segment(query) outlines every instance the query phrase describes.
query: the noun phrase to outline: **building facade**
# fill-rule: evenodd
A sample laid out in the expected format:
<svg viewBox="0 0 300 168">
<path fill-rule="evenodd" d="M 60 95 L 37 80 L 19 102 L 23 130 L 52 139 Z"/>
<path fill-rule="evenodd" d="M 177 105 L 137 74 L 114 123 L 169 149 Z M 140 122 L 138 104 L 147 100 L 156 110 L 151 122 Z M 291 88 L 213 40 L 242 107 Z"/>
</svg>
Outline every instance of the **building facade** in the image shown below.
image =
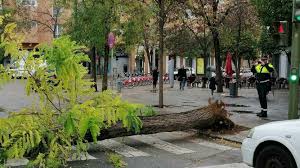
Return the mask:
<svg viewBox="0 0 300 168">
<path fill-rule="evenodd" d="M 63 18 L 67 18 L 71 13 L 67 10 L 62 10 L 64 8 L 56 7 L 53 0 L 8 0 L 3 2 L 2 9 L 14 9 L 15 13 L 14 14 L 14 19 L 18 24 L 18 30 L 19 34 L 24 36 L 24 40 L 22 44 L 24 49 L 31 50 L 37 45 L 41 43 L 49 43 L 55 38 L 60 36 L 62 32 L 62 26 L 65 21 Z"/>
</svg>

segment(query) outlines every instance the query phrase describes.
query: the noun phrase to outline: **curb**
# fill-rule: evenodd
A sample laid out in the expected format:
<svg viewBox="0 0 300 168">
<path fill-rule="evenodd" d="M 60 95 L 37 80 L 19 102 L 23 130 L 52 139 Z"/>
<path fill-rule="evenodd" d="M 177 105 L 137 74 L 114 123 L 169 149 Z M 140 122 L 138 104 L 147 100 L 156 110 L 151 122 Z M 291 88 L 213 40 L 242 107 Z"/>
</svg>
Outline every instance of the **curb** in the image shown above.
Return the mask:
<svg viewBox="0 0 300 168">
<path fill-rule="evenodd" d="M 242 141 L 244 140 L 241 140 L 233 136 L 231 137 L 227 137 L 220 134 L 220 135 L 215 134 L 211 134 L 207 132 L 203 131 L 198 131 L 198 134 L 201 135 L 213 138 L 222 139 L 227 141 L 236 143 L 241 144 L 242 144 Z M 245 140 L 246 136 L 240 136 L 244 138 Z M 239 135 L 241 134 L 237 134 L 235 135 Z"/>
</svg>

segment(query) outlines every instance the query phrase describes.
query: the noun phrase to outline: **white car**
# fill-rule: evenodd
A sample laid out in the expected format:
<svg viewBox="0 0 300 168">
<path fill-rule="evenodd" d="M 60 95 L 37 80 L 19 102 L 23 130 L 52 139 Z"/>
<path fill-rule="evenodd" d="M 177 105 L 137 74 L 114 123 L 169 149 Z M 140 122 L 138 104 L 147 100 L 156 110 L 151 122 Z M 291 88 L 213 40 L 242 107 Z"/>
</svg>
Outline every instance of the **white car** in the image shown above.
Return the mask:
<svg viewBox="0 0 300 168">
<path fill-rule="evenodd" d="M 25 63 L 22 59 L 21 61 L 18 62 L 20 63 L 14 62 L 11 66 L 10 64 L 9 71 L 9 72 L 13 78 L 27 78 L 28 76 L 28 72 L 25 70 L 24 65 L 25 67 Z"/>
<path fill-rule="evenodd" d="M 249 133 L 246 139 L 243 141 L 242 148 L 243 161 L 250 166 L 257 168 L 300 168 L 300 119 L 294 120 L 274 122 L 259 126 L 252 129 Z"/>
</svg>

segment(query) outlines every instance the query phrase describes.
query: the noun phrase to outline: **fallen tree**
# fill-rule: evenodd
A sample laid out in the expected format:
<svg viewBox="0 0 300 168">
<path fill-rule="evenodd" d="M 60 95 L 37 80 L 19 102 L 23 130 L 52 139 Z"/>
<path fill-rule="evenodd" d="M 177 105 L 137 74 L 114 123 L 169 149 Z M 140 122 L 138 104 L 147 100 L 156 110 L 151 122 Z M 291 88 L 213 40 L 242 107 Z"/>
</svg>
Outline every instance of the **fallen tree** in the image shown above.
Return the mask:
<svg viewBox="0 0 300 168">
<path fill-rule="evenodd" d="M 30 159 L 29 167 L 60 167 L 66 163 L 73 151 L 73 145 L 77 145 L 76 149 L 78 153 L 86 151 L 87 147 L 86 141 L 94 141 L 116 137 L 140 134 L 149 134 L 167 131 L 176 131 L 194 128 L 200 129 L 210 127 L 226 127 L 230 128 L 234 125 L 228 118 L 224 103 L 220 102 L 213 102 L 209 101 L 209 106 L 182 113 L 152 116 L 150 117 L 139 117 L 139 112 L 148 107 L 138 104 L 133 104 L 122 100 L 119 95 L 111 91 L 107 91 L 97 94 L 90 87 L 93 83 L 83 77 L 87 75 L 87 69 L 80 63 L 88 60 L 89 57 L 80 52 L 82 47 L 78 45 L 68 37 L 61 37 L 52 41 L 52 44 L 42 44 L 38 46 L 39 50 L 33 50 L 28 54 L 25 66 L 28 73 L 26 83 L 26 93 L 36 95 L 39 99 L 30 107 L 21 109 L 20 111 L 10 113 L 7 118 L 0 118 L 0 168 L 8 159 L 25 157 Z M 13 75 L 6 70 L 0 70 L 0 73 Z M 46 61 L 48 65 L 46 68 L 43 64 Z"/>
<path fill-rule="evenodd" d="M 193 129 L 202 129 L 214 127 L 215 128 L 226 129 L 230 129 L 234 127 L 234 123 L 228 119 L 228 113 L 225 109 L 225 103 L 218 101 L 213 102 L 209 99 L 209 105 L 198 109 L 185 112 L 181 113 L 176 113 L 160 115 L 153 116 L 147 117 L 139 117 L 142 121 L 143 125 L 139 133 L 138 134 L 150 134 L 162 132 L 179 131 L 195 128 Z M 121 123 L 119 123 L 109 128 L 102 130 L 100 136 L 96 139 L 101 140 L 111 138 L 126 136 L 135 135 L 136 133 L 133 131 L 129 131 L 123 127 Z M 91 136 L 87 136 L 86 139 L 92 141 Z"/>
</svg>

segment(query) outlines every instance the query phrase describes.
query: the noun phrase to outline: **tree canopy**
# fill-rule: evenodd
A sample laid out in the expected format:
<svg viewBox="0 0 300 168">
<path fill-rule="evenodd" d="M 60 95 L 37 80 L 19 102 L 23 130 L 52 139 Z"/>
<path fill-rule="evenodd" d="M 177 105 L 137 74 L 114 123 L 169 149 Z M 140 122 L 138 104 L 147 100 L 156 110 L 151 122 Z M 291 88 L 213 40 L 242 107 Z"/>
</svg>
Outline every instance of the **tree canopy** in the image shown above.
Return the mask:
<svg viewBox="0 0 300 168">
<path fill-rule="evenodd" d="M 267 26 L 271 26 L 273 21 L 283 21 L 285 20 L 290 22 L 292 18 L 292 11 L 293 7 L 292 6 L 293 0 L 251 0 L 252 4 L 254 4 L 255 7 L 258 13 L 258 15 L 262 23 L 262 25 Z"/>
</svg>

